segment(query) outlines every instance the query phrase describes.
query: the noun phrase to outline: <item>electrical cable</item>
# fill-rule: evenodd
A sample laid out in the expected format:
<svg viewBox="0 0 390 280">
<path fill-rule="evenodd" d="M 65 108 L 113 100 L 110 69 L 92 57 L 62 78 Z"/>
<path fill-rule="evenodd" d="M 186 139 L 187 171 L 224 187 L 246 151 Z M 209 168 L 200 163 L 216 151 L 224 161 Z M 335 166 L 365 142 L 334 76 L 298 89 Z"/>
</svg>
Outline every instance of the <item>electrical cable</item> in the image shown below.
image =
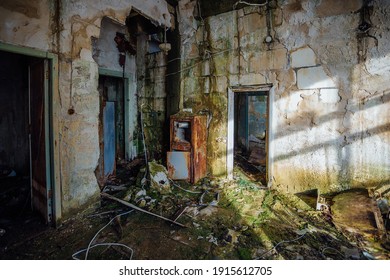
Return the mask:
<svg viewBox="0 0 390 280">
<path fill-rule="evenodd" d="M 146 105 L 142 103 L 140 112 L 141 124 L 141 130 L 143 143 L 144 151 L 145 161 L 146 167 L 147 172 L 148 170 L 148 159 L 146 146 L 145 139 L 144 127 L 143 116 L 143 107 Z M 147 173 L 146 171 L 142 180 L 145 181 L 147 176 L 148 171 Z"/>
<path fill-rule="evenodd" d="M 191 191 L 183 188 L 177 184 L 171 179 L 168 180 L 176 187 L 186 192 L 193 194 L 200 194 L 203 192 L 195 191 Z"/>
<path fill-rule="evenodd" d="M 324 254 L 325 251 L 328 250 L 332 250 L 336 252 L 343 257 L 344 260 L 345 256 L 338 250 L 334 248 L 330 247 L 326 247 L 321 250 L 321 255 L 324 257 L 326 257 Z"/>
<path fill-rule="evenodd" d="M 256 258 L 257 260 L 264 257 L 265 256 L 273 250 L 277 248 L 280 245 L 284 243 L 289 243 L 297 241 L 304 237 L 307 233 L 306 231 L 305 233 L 297 238 L 290 240 L 284 240 L 278 243 L 272 248 L 260 256 L 261 257 Z"/>
<path fill-rule="evenodd" d="M 129 260 L 132 260 L 133 254 L 133 249 L 126 245 L 119 243 L 99 243 L 94 245 L 93 245 L 88 249 L 90 249 L 101 246 L 118 246 L 123 247 L 129 250 L 131 253 Z M 88 250 L 86 249 L 82 249 L 72 255 L 72 258 L 75 260 L 81 260 L 75 256 L 86 251 Z"/>
<path fill-rule="evenodd" d="M 85 251 L 86 252 L 85 256 L 85 260 L 87 260 L 89 252 L 90 249 L 97 246 L 99 244 L 92 245 L 93 242 L 99 234 L 101 232 L 109 225 L 110 225 L 112 221 L 113 221 L 119 217 L 130 213 L 134 211 L 135 210 L 131 210 L 117 215 L 113 218 L 104 226 L 96 233 L 89 243 L 87 248 L 79 251 L 72 255 L 72 259 L 73 257 L 75 260 L 74 256 L 80 253 Z M 119 246 L 127 247 L 126 245 L 122 244 L 120 245 L 116 245 Z M 111 244 L 121 244 L 119 243 L 108 243 Z M 133 252 L 133 251 L 130 247 L 129 249 Z M 102 244 L 104 244 L 103 242 Z"/>
<path fill-rule="evenodd" d="M 268 1 L 265 1 L 267 2 L 261 4 L 255 3 L 251 3 L 244 1 L 240 0 L 238 1 L 233 5 L 233 9 L 236 9 L 237 5 L 240 4 L 244 4 L 250 6 L 264 6 L 268 5 Z"/>
</svg>

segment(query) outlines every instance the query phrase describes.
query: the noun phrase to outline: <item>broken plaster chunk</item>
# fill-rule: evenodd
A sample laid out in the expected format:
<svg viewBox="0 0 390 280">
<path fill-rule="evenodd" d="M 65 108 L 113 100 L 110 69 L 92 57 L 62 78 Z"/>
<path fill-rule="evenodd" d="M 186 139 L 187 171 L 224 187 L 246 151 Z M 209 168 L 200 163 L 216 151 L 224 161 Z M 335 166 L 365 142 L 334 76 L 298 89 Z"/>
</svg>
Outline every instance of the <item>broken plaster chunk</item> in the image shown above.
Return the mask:
<svg viewBox="0 0 390 280">
<path fill-rule="evenodd" d="M 146 191 L 147 190 L 143 189 L 138 192 L 137 193 L 135 197 L 137 198 L 142 196 L 146 196 Z"/>
<path fill-rule="evenodd" d="M 209 234 L 206 238 L 209 243 L 212 243 L 218 246 L 218 239 L 211 234 Z"/>
<path fill-rule="evenodd" d="M 214 206 L 208 206 L 203 209 L 199 211 L 199 214 L 200 216 L 209 217 L 216 213 L 219 210 Z"/>
<path fill-rule="evenodd" d="M 193 222 L 193 224 L 195 228 L 199 228 L 200 226 L 200 224 Z"/>
<path fill-rule="evenodd" d="M 149 163 L 149 167 L 151 184 L 151 188 L 162 194 L 166 194 L 171 192 L 171 188 L 168 177 L 168 172 L 164 166 L 159 164 L 154 161 L 150 162 Z"/>
<path fill-rule="evenodd" d="M 305 47 L 297 50 L 291 53 L 291 61 L 292 59 L 291 66 L 294 68 L 307 67 L 316 65 L 316 56 L 314 52 L 311 48 L 307 47 Z"/>
<path fill-rule="evenodd" d="M 339 90 L 336 88 L 332 88 L 328 89 L 321 89 L 320 92 L 320 101 L 324 103 L 334 104 L 340 101 L 341 99 L 341 98 L 339 94 Z"/>
</svg>

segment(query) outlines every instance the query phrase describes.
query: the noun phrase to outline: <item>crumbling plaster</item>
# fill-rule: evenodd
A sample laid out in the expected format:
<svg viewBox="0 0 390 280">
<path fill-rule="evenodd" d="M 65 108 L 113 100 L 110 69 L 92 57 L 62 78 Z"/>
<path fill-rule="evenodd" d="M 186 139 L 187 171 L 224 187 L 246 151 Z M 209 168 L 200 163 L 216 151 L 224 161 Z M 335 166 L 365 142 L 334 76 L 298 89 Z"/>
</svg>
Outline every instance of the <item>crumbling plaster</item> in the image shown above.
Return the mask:
<svg viewBox="0 0 390 280">
<path fill-rule="evenodd" d="M 157 24 L 170 26 L 170 16 L 167 3 L 163 0 L 129 0 L 125 1 L 117 0 L 108 0 L 98 1 L 86 0 L 56 1 L 52 0 L 38 1 L 5 0 L 0 3 L 0 42 L 32 48 L 57 54 L 59 59 L 59 67 L 58 71 L 59 79 L 58 91 L 53 93 L 53 134 L 55 146 L 53 151 L 55 175 L 55 183 L 61 190 L 62 214 L 65 215 L 75 209 L 90 202 L 93 197 L 97 197 L 99 190 L 94 172 L 98 162 L 99 152 L 98 125 L 99 103 L 98 82 L 98 72 L 99 66 L 92 56 L 92 45 L 91 38 L 99 38 L 101 30 L 101 22 L 104 17 L 108 17 L 124 27 L 126 18 L 133 8 Z M 127 70 L 134 76 L 135 68 L 130 66 Z M 132 87 L 131 94 L 135 95 L 136 88 Z M 68 114 L 70 108 L 74 109 L 74 114 Z M 117 61 L 118 57 L 114 56 L 111 61 Z"/>
<path fill-rule="evenodd" d="M 209 130 L 208 149 L 208 164 L 210 172 L 214 175 L 226 174 L 226 152 L 228 87 L 272 83 L 270 103 L 271 108 L 269 137 L 270 147 L 269 183 L 290 192 L 298 192 L 311 189 L 318 189 L 322 192 L 336 191 L 357 186 L 378 187 L 389 184 L 390 159 L 389 150 L 390 129 L 389 106 L 388 63 L 390 47 L 387 43 L 390 38 L 389 25 L 390 1 L 373 1 L 372 28 L 369 33 L 372 37 L 364 37 L 360 42 L 357 38 L 357 31 L 360 21 L 359 10 L 362 6 L 362 1 L 354 0 L 345 5 L 333 0 L 303 1 L 286 0 L 277 2 L 276 8 L 271 10 L 271 22 L 267 31 L 266 8 L 248 7 L 199 20 L 193 29 L 194 18 L 179 19 L 179 22 L 187 22 L 187 30 L 182 30 L 182 74 L 181 91 L 183 108 L 191 108 L 195 113 L 208 108 L 213 115 Z M 182 17 L 194 12 L 194 1 L 184 0 L 189 11 L 179 13 Z M 209 62 L 210 74 L 202 75 L 204 60 Z M 269 46 L 263 42 L 269 32 L 274 40 Z M 374 37 L 378 40 L 377 47 Z"/>
</svg>

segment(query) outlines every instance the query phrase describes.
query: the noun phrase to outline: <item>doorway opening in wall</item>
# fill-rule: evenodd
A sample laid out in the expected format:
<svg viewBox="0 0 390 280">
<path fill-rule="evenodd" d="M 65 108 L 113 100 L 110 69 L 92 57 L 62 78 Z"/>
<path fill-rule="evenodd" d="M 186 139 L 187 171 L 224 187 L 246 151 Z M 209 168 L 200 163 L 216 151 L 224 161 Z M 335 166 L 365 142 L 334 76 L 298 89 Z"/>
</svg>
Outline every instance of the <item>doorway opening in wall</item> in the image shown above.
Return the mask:
<svg viewBox="0 0 390 280">
<path fill-rule="evenodd" d="M 246 91 L 242 92 L 234 92 L 234 165 L 239 168 L 249 177 L 255 181 L 260 182 L 264 185 L 266 185 L 267 179 L 267 154 L 268 110 L 268 99 L 269 91 Z"/>
<path fill-rule="evenodd" d="M 52 222 L 53 217 L 51 179 L 49 93 L 50 81 L 49 60 L 45 58 L 39 58 L 0 50 L 0 182 L 0 247 L 4 247 L 17 241 L 28 237 L 44 230 L 47 224 Z"/>
<path fill-rule="evenodd" d="M 99 87 L 98 87 L 100 99 L 100 114 L 99 137 L 100 155 L 99 162 L 96 173 L 100 187 L 102 188 L 107 185 L 117 185 L 122 182 L 127 180 L 129 177 L 127 165 L 129 157 L 128 145 L 125 140 L 128 134 L 127 108 L 127 93 L 126 89 L 128 84 L 128 79 L 119 76 L 119 72 L 117 76 L 99 74 Z"/>
</svg>

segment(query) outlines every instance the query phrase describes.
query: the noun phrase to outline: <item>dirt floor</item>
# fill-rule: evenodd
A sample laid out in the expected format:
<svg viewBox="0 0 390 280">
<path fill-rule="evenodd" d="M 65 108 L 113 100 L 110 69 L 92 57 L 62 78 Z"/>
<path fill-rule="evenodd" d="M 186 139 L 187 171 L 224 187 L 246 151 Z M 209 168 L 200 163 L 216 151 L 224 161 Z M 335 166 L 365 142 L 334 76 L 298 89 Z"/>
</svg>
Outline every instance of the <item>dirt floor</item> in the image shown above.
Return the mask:
<svg viewBox="0 0 390 280">
<path fill-rule="evenodd" d="M 390 259 L 387 239 L 376 227 L 371 216 L 359 217 L 345 217 L 339 213 L 351 213 L 347 194 L 333 198 L 331 207 L 318 212 L 312 206 L 296 196 L 286 196 L 250 180 L 239 168 L 235 168 L 235 177 L 233 181 L 206 178 L 194 186 L 187 183 L 171 182 L 171 191 L 163 194 L 147 186 L 144 177 L 143 168 L 125 184 L 120 178 L 112 181 L 114 187 L 103 189 L 104 192 L 145 210 L 174 221 L 180 225 L 176 225 L 151 215 L 133 209 L 113 200 L 104 198 L 100 204 L 63 222 L 58 228 L 39 227 L 24 234 L 17 234 L 8 228 L 4 227 L 5 232 L 0 233 L 0 259 L 193 259 L 372 259 Z M 373 202 L 362 193 L 359 199 L 365 203 Z M 365 231 L 355 230 L 364 223 Z M 366 208 L 360 211 L 367 213 Z M 9 238 L 10 234 L 17 238 Z M 360 210 L 356 208 L 353 213 Z"/>
</svg>

